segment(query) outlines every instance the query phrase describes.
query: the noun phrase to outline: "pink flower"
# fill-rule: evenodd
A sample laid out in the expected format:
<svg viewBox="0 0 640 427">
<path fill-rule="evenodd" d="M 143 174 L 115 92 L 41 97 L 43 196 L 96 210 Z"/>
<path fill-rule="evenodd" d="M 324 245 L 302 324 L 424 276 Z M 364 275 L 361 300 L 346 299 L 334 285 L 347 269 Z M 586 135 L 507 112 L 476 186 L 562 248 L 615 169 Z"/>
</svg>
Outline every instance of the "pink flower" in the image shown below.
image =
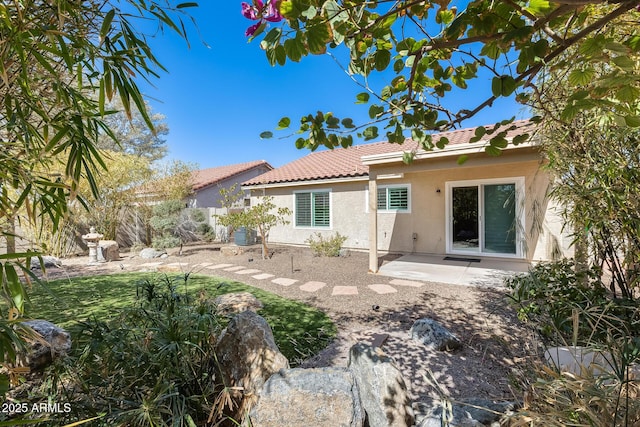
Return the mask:
<svg viewBox="0 0 640 427">
<path fill-rule="evenodd" d="M 268 4 L 265 6 L 262 0 L 252 0 L 253 5 L 245 2 L 241 2 L 242 14 L 245 18 L 252 20 L 257 20 L 258 22 L 248 27 L 244 34 L 247 36 L 253 36 L 258 29 L 265 21 L 272 22 L 279 22 L 284 18 L 280 13 L 277 4 L 277 0 L 268 0 Z"/>
</svg>

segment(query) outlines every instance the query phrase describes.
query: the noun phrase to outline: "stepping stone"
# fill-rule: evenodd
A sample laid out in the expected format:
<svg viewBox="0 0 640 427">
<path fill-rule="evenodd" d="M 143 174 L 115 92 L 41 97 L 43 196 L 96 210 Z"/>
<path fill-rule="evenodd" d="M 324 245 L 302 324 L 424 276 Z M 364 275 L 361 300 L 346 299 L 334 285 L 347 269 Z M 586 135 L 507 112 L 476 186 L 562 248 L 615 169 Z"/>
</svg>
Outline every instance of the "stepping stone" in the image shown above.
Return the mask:
<svg viewBox="0 0 640 427">
<path fill-rule="evenodd" d="M 396 293 L 397 289 L 389 285 L 383 284 L 374 284 L 372 285 L 368 285 L 368 289 L 369 288 L 373 291 L 378 294 L 385 294 Z"/>
<path fill-rule="evenodd" d="M 246 267 L 242 266 L 233 266 L 231 267 L 225 268 L 222 270 L 226 271 L 235 272 L 237 271 L 246 269 Z"/>
<path fill-rule="evenodd" d="M 175 263 L 170 263 L 166 264 L 167 266 L 176 267 L 182 267 L 190 265 L 188 263 L 174 262 Z"/>
<path fill-rule="evenodd" d="M 293 284 L 299 280 L 294 279 L 284 278 L 278 278 L 273 280 L 272 279 L 272 283 L 278 284 L 284 286 L 289 286 Z"/>
<path fill-rule="evenodd" d="M 205 262 L 203 263 L 199 263 L 194 265 L 194 267 L 208 267 L 212 265 L 214 263 Z"/>
<path fill-rule="evenodd" d="M 144 263 L 139 265 L 138 267 L 156 267 L 165 263 L 161 262 L 147 262 L 149 263 Z"/>
<path fill-rule="evenodd" d="M 256 269 L 243 269 L 245 270 L 236 271 L 236 275 L 237 274 L 245 275 L 258 273 L 262 270 Z"/>
<path fill-rule="evenodd" d="M 315 292 L 322 288 L 326 286 L 326 283 L 322 282 L 314 281 L 310 281 L 300 286 L 300 290 L 308 292 Z"/>
<path fill-rule="evenodd" d="M 332 296 L 341 295 L 356 295 L 358 294 L 358 290 L 356 286 L 334 286 L 332 293 Z"/>
<path fill-rule="evenodd" d="M 220 269 L 230 267 L 234 265 L 232 264 L 219 264 L 211 266 L 206 267 L 206 268 L 214 270 L 216 269 Z"/>
<path fill-rule="evenodd" d="M 273 274 L 263 273 L 261 274 L 260 274 L 252 276 L 254 278 L 258 280 L 262 280 L 270 278 L 275 276 Z"/>
<path fill-rule="evenodd" d="M 420 287 L 425 286 L 425 283 L 423 282 L 414 281 L 402 279 L 394 279 L 390 281 L 391 286 L 392 285 L 401 286 L 416 287 Z"/>
</svg>

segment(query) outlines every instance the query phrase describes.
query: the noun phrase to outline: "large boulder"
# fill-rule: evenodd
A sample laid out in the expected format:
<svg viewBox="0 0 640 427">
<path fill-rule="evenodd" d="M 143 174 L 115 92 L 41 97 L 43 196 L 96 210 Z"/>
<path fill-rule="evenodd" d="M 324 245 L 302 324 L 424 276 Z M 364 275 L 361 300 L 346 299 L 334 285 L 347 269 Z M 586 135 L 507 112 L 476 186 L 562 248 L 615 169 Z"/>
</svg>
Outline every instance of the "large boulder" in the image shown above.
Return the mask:
<svg viewBox="0 0 640 427">
<path fill-rule="evenodd" d="M 33 330 L 36 334 L 27 337 L 27 342 L 31 345 L 26 354 L 22 355 L 23 360 L 22 364 L 28 366 L 32 369 L 41 369 L 51 364 L 54 359 L 65 355 L 71 350 L 71 338 L 69 333 L 51 322 L 44 320 L 31 320 L 23 322 L 23 325 L 27 326 Z"/>
<path fill-rule="evenodd" d="M 369 425 L 379 427 L 387 426 L 400 427 L 408 427 L 414 425 L 414 418 L 411 399 L 409 396 L 404 378 L 392 359 L 385 354 L 381 349 L 360 343 L 355 345 L 350 349 L 348 366 L 353 374 L 359 390 L 360 399 L 368 421 Z"/>
<path fill-rule="evenodd" d="M 251 426 L 256 427 L 278 427 L 282 426 L 295 427 L 364 427 L 364 414 L 360 404 L 356 383 L 350 371 L 345 368 L 327 368 L 305 369 L 298 369 L 284 370 L 271 376 L 265 384 L 261 392 L 259 401 L 250 414 Z"/>
<path fill-rule="evenodd" d="M 217 309 L 217 313 L 224 316 L 229 316 L 246 311 L 251 311 L 256 312 L 263 308 L 263 303 L 254 296 L 254 295 L 248 292 L 238 292 L 234 293 L 230 293 L 221 295 L 216 298 L 214 302 L 215 302 Z"/>
<path fill-rule="evenodd" d="M 453 351 L 462 347 L 461 341 L 441 324 L 433 319 L 426 318 L 416 320 L 410 330 L 410 334 L 413 339 L 431 349 L 439 351 Z"/>
<path fill-rule="evenodd" d="M 288 360 L 279 350 L 274 340 L 272 331 L 264 318 L 251 311 L 244 311 L 234 317 L 220 335 L 216 350 L 216 355 L 221 375 L 223 376 L 224 384 L 236 391 L 233 396 L 245 407 L 250 407 L 255 401 L 260 390 L 267 379 L 274 373 L 280 370 L 289 368 Z"/>
<path fill-rule="evenodd" d="M 516 409 L 517 405 L 512 402 L 495 402 L 490 400 L 478 398 L 472 398 L 464 400 L 451 402 L 450 410 L 443 410 L 442 402 L 436 401 L 424 402 L 416 404 L 418 415 L 416 415 L 416 427 L 440 427 L 443 425 L 447 425 L 451 427 L 486 427 L 484 426 L 499 427 L 503 424 L 499 422 L 504 415 Z"/>
<path fill-rule="evenodd" d="M 166 257 L 167 253 L 163 250 L 159 250 L 152 248 L 145 248 L 140 251 L 139 256 L 144 259 L 152 259 L 157 258 Z"/>
<path fill-rule="evenodd" d="M 98 261 L 115 261 L 120 259 L 119 250 L 119 246 L 117 242 L 112 240 L 100 240 L 97 253 Z"/>
</svg>

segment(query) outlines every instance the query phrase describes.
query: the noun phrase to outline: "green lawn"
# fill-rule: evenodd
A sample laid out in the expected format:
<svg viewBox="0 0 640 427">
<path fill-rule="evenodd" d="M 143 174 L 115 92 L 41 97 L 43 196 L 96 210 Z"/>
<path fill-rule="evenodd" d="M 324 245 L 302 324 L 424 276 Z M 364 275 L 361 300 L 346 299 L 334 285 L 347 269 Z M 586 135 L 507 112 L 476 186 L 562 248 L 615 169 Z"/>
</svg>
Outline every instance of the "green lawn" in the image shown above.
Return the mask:
<svg viewBox="0 0 640 427">
<path fill-rule="evenodd" d="M 282 352 L 294 366 L 301 360 L 316 353 L 326 346 L 336 332 L 333 323 L 323 312 L 298 302 L 285 299 L 276 295 L 244 284 L 201 275 L 191 275 L 186 283 L 182 274 L 137 273 L 117 274 L 50 281 L 47 289 L 43 286 L 35 285 L 30 292 L 30 303 L 27 313 L 28 317 L 48 320 L 68 330 L 73 334 L 79 323 L 93 316 L 104 321 L 116 315 L 119 310 L 135 303 L 138 286 L 146 281 L 160 278 L 172 280 L 177 286 L 176 292 L 193 296 L 203 290 L 210 299 L 226 293 L 246 291 L 251 293 L 264 303 L 264 308 L 259 312 L 267 321 L 273 330 L 275 340 Z"/>
</svg>

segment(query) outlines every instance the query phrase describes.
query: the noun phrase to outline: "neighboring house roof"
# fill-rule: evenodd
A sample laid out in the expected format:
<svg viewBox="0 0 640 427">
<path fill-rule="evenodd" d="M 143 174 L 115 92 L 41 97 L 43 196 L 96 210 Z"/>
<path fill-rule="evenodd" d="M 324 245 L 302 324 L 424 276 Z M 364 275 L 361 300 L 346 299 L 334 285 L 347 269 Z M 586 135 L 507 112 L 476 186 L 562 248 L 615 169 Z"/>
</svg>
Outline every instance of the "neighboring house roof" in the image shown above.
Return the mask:
<svg viewBox="0 0 640 427">
<path fill-rule="evenodd" d="M 269 163 L 263 160 L 216 167 L 195 171 L 193 178 L 193 190 L 197 191 L 209 186 L 217 184 L 234 176 L 255 168 L 263 166 L 270 170 L 274 169 Z"/>
<path fill-rule="evenodd" d="M 417 153 L 437 153 L 442 150 L 436 149 L 432 152 L 427 152 L 418 149 L 418 143 L 408 138 L 403 144 L 397 144 L 382 142 L 352 146 L 347 148 L 339 148 L 315 152 L 245 182 L 242 186 L 259 186 L 259 185 L 330 179 L 368 177 L 370 161 L 363 162 L 363 158 L 388 157 L 405 152 L 417 150 Z M 474 137 L 476 127 L 433 134 L 431 139 L 435 145 L 443 136 L 449 139 L 447 147 L 458 146 L 468 143 L 470 139 Z M 507 132 L 506 138 L 509 140 L 518 135 L 526 133 L 532 133 L 536 125 L 529 120 L 522 120 L 511 123 L 515 128 Z M 486 145 L 491 135 L 487 136 L 473 146 Z M 484 126 L 489 129 L 494 126 Z"/>
</svg>

